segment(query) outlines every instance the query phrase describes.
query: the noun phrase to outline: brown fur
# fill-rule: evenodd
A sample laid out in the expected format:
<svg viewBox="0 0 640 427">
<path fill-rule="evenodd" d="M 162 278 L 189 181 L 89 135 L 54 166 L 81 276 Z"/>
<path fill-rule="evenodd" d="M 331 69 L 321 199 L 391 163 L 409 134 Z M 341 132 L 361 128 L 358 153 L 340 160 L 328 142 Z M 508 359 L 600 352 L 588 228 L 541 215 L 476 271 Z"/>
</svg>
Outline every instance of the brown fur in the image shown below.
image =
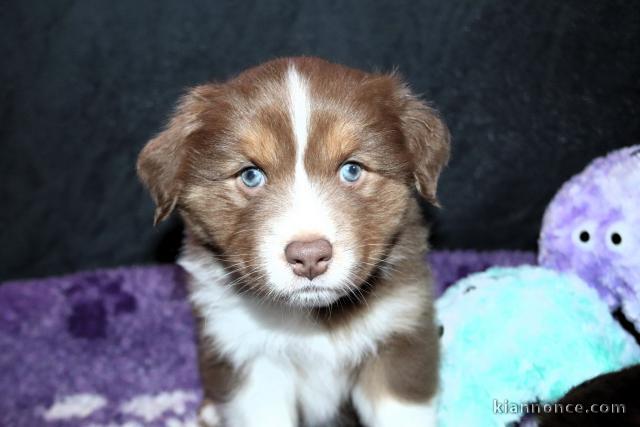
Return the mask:
<svg viewBox="0 0 640 427">
<path fill-rule="evenodd" d="M 198 360 L 200 376 L 205 398 L 213 402 L 226 402 L 232 397 L 233 393 L 242 382 L 244 378 L 242 370 L 238 370 L 233 367 L 230 362 L 223 357 L 215 350 L 216 344 L 203 334 L 203 324 L 204 320 L 198 311 L 195 309 L 194 314 L 197 322 L 198 336 L 199 341 L 198 346 Z"/>
<path fill-rule="evenodd" d="M 437 386 L 438 342 L 429 292 L 425 285 L 430 275 L 424 266 L 427 232 L 421 220 L 417 203 L 411 196 L 411 186 L 415 184 L 421 195 L 435 205 L 437 178 L 448 158 L 449 132 L 436 112 L 414 97 L 397 75 L 364 73 L 315 58 L 291 58 L 272 61 L 247 71 L 223 84 L 208 84 L 194 88 L 182 99 L 167 128 L 144 148 L 138 160 L 138 172 L 157 205 L 155 222 L 165 219 L 175 207 L 183 218 L 192 241 L 211 250 L 212 255 L 235 272 L 239 291 L 265 296 L 264 282 L 251 272 L 256 254 L 258 232 L 280 208 L 282 195 L 290 184 L 295 162 L 295 146 L 283 85 L 287 67 L 292 63 L 307 79 L 314 102 L 304 163 L 310 178 L 331 190 L 326 199 L 343 213 L 336 221 L 354 232 L 362 259 L 354 273 L 360 290 L 329 306 L 311 310 L 317 322 L 330 333 L 350 326 L 351 320 L 394 292 L 412 292 L 426 302 L 422 312 L 407 314 L 417 320 L 415 325 L 381 344 L 378 355 L 364 362 L 357 378 L 372 397 L 390 395 L 409 401 L 426 401 L 434 395 Z M 216 353 L 214 345 L 200 344 L 200 362 L 206 398 L 219 402 L 225 401 L 243 377 Z M 238 172 L 250 165 L 256 165 L 266 172 L 268 185 L 258 190 L 248 189 L 239 184 Z M 365 165 L 364 179 L 351 186 L 336 185 L 339 168 L 348 159 Z"/>
<path fill-rule="evenodd" d="M 415 314 L 416 324 L 411 328 L 393 336 L 381 345 L 377 355 L 364 362 L 358 381 L 362 382 L 365 390 L 373 400 L 390 396 L 411 402 L 426 402 L 436 394 L 439 357 L 438 346 L 438 332 L 436 327 L 432 305 L 428 303 L 423 306 L 423 311 Z M 413 292 L 427 303 L 433 299 L 428 289 L 423 286 L 424 280 L 429 280 L 430 274 L 423 261 L 423 255 L 426 250 L 426 230 L 420 220 L 417 206 L 414 205 L 408 216 L 404 219 L 406 226 L 390 251 L 389 258 L 399 257 L 405 259 L 405 262 L 393 263 L 393 269 L 386 278 L 379 278 L 373 282 L 374 289 L 367 290 L 367 302 L 365 306 L 369 306 L 384 298 L 386 294 L 399 291 L 398 286 L 406 286 L 406 290 L 399 290 L 408 293 Z M 352 317 L 357 309 L 352 309 L 348 315 Z"/>
</svg>

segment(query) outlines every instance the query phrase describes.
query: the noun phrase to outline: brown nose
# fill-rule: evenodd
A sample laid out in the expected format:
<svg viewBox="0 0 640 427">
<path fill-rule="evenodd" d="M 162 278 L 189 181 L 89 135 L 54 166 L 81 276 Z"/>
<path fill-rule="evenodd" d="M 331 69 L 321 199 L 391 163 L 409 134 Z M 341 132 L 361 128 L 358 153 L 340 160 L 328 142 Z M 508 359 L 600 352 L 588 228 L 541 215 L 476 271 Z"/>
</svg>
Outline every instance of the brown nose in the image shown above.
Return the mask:
<svg viewBox="0 0 640 427">
<path fill-rule="evenodd" d="M 332 256 L 332 246 L 326 239 L 320 239 L 309 242 L 295 241 L 288 244 L 285 249 L 286 260 L 291 264 L 294 273 L 299 276 L 309 278 L 310 280 L 322 274 L 327 270 L 329 262 Z"/>
</svg>

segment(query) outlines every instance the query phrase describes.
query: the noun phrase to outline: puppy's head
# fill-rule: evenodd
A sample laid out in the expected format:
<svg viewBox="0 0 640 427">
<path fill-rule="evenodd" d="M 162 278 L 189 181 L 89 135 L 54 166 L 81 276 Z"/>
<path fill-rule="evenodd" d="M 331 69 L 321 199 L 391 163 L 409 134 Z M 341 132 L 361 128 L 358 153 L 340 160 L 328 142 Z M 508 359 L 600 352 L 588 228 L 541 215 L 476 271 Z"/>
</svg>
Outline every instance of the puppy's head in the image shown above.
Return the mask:
<svg viewBox="0 0 640 427">
<path fill-rule="evenodd" d="M 209 84 L 194 88 L 182 99 L 166 130 L 148 143 L 139 156 L 138 173 L 156 201 L 156 223 L 165 218 L 177 206 L 192 236 L 210 247 L 244 289 L 294 305 L 311 307 L 327 305 L 358 288 L 387 253 L 390 244 L 401 228 L 414 185 L 427 200 L 436 204 L 436 184 L 440 170 L 448 158 L 449 133 L 435 112 L 415 97 L 395 75 L 369 74 L 312 58 L 293 58 L 273 61 L 247 71 L 224 84 Z"/>
</svg>

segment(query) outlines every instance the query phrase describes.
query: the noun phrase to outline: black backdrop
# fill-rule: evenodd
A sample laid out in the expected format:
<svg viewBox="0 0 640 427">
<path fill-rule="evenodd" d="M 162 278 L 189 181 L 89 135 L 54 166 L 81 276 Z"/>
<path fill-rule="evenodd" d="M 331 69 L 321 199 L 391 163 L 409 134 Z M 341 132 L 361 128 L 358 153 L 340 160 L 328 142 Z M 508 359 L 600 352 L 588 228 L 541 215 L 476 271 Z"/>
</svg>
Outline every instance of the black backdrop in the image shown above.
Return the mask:
<svg viewBox="0 0 640 427">
<path fill-rule="evenodd" d="M 453 158 L 441 181 L 442 211 L 428 212 L 434 224 L 433 245 L 439 248 L 510 249 L 534 250 L 543 209 L 561 183 L 586 165 L 590 159 L 617 147 L 639 142 L 640 15 L 635 1 L 590 0 L 570 1 L 509 0 L 423 1 L 200 1 L 20 1 L 4 2 L 0 14 L 0 97 L 0 279 L 54 274 L 85 268 L 170 260 L 175 254 L 180 232 L 177 219 L 156 229 L 152 229 L 152 204 L 135 177 L 134 164 L 138 150 L 162 125 L 183 88 L 212 79 L 222 79 L 271 57 L 299 54 L 317 55 L 360 68 L 388 70 L 397 67 L 412 86 L 440 109 L 451 128 L 454 140 Z"/>
</svg>

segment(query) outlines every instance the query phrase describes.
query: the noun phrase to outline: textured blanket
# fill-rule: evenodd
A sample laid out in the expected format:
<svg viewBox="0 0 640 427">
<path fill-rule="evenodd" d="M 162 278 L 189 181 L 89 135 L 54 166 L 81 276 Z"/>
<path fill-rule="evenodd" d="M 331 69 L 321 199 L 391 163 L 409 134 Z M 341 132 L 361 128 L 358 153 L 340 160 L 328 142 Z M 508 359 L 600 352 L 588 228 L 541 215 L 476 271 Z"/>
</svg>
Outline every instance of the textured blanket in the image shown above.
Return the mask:
<svg viewBox="0 0 640 427">
<path fill-rule="evenodd" d="M 11 282 L 0 285 L 0 427 L 71 426 L 118 427 L 161 426 L 171 427 L 195 426 L 195 411 L 200 400 L 192 319 L 186 296 L 183 270 L 173 265 L 121 268 L 79 273 L 61 277 Z M 434 252 L 429 256 L 439 292 L 460 278 L 495 265 L 534 264 L 534 254 L 518 252 Z"/>
</svg>

